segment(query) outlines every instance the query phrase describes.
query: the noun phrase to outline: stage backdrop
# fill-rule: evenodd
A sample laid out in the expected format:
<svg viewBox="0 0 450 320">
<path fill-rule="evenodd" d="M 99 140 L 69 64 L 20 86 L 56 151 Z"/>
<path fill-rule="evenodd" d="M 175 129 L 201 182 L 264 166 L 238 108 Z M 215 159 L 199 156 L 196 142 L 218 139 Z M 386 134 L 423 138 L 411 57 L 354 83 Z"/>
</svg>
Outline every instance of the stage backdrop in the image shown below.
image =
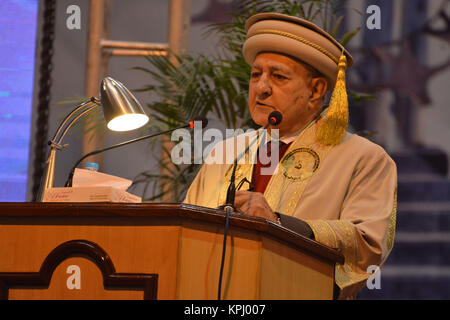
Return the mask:
<svg viewBox="0 0 450 320">
<path fill-rule="evenodd" d="M 35 58 L 36 29 L 38 0 L 1 0 L 0 5 L 0 141 L 0 201 L 25 201 L 26 197 L 31 119 L 33 87 L 33 78 Z"/>
</svg>

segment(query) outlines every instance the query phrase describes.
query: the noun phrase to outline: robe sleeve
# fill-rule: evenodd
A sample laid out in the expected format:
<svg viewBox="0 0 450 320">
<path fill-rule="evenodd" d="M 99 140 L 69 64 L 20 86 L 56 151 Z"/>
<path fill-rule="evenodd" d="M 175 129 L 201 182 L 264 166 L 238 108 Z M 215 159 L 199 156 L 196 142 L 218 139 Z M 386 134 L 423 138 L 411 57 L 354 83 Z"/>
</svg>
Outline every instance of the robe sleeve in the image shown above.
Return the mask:
<svg viewBox="0 0 450 320">
<path fill-rule="evenodd" d="M 189 188 L 187 192 L 186 196 L 183 202 L 188 204 L 197 205 L 204 205 L 201 200 L 200 197 L 201 196 L 203 191 L 204 191 L 204 178 L 205 172 L 207 169 L 205 165 L 206 164 L 203 164 Z"/>
<path fill-rule="evenodd" d="M 222 157 L 223 153 L 224 152 L 216 151 L 224 145 L 219 143 L 214 147 L 201 167 L 194 180 L 188 190 L 185 198 L 183 202 L 186 203 L 206 207 L 215 208 L 219 205 L 218 202 L 221 186 L 224 182 L 224 171 L 227 166 L 217 164 L 217 157 Z"/>
<path fill-rule="evenodd" d="M 313 231 L 316 241 L 328 246 L 336 248 L 344 255 L 346 262 L 342 265 L 336 264 L 335 281 L 340 290 L 339 299 L 356 298 L 356 294 L 365 286 L 367 279 L 373 274 L 367 271 L 370 266 L 381 267 L 392 249 L 394 240 L 396 219 L 396 205 L 397 177 L 396 166 L 392 159 L 382 150 L 361 159 L 353 171 L 341 209 L 339 220 L 306 220 Z"/>
</svg>

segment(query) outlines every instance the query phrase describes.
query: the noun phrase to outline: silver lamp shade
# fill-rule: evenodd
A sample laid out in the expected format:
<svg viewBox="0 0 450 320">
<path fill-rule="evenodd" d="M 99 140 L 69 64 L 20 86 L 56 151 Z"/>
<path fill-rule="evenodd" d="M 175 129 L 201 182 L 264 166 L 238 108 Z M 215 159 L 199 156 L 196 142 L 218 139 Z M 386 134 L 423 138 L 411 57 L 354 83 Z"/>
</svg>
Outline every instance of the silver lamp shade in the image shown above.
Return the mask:
<svg viewBox="0 0 450 320">
<path fill-rule="evenodd" d="M 128 89 L 121 83 L 109 77 L 107 77 L 102 80 L 100 87 L 100 99 L 103 109 L 104 117 L 107 123 L 107 127 L 111 130 L 116 131 L 128 131 L 136 129 L 143 126 L 149 121 L 149 117 L 145 113 L 142 107 L 138 101 Z"/>
</svg>

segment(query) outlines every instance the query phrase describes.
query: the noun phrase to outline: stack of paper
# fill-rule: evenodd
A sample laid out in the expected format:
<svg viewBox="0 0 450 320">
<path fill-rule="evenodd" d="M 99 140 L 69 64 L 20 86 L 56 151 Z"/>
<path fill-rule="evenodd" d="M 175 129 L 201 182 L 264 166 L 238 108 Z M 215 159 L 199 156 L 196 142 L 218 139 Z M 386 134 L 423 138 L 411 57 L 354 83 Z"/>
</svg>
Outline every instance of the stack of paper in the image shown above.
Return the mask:
<svg viewBox="0 0 450 320">
<path fill-rule="evenodd" d="M 122 178 L 94 171 L 76 168 L 74 174 L 71 188 L 60 187 L 45 189 L 43 200 L 45 202 L 120 202 L 137 203 L 142 202 L 141 198 L 127 192 L 126 191 L 133 181 Z"/>
</svg>

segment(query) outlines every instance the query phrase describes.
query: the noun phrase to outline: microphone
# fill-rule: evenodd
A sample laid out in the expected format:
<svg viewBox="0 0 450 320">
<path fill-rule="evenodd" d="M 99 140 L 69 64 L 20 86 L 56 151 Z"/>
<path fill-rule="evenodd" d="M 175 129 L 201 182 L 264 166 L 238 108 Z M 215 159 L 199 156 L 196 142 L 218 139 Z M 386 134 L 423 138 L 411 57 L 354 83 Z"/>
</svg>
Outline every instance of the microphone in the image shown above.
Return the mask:
<svg viewBox="0 0 450 320">
<path fill-rule="evenodd" d="M 230 184 L 228 188 L 225 207 L 230 206 L 234 211 L 234 205 L 236 189 L 235 184 L 235 174 L 237 166 L 237 162 L 239 161 L 240 157 L 236 157 L 233 167 L 232 174 L 230 180 Z M 282 114 L 278 111 L 274 111 L 269 114 L 268 118 L 268 122 L 263 130 L 267 129 L 270 125 L 277 126 L 281 123 L 282 119 Z M 245 150 L 242 155 L 244 156 L 253 144 L 257 141 L 257 136 L 249 145 Z"/>
<path fill-rule="evenodd" d="M 270 125 L 275 126 L 279 125 L 281 123 L 282 119 L 282 114 L 278 111 L 273 111 L 273 112 L 269 114 L 268 121 Z M 265 128 L 269 127 L 268 126 L 267 124 Z"/>
<path fill-rule="evenodd" d="M 202 129 L 206 128 L 206 127 L 208 124 L 208 119 L 206 117 L 200 116 L 198 116 L 196 117 L 188 123 L 189 127 L 190 128 L 194 128 L 195 124 L 195 122 L 199 122 L 200 120 L 202 127 Z M 185 126 L 183 127 L 179 127 L 182 128 L 187 127 Z M 172 129 L 175 130 L 180 128 L 175 128 L 177 129 Z"/>
<path fill-rule="evenodd" d="M 161 135 L 174 131 L 178 129 L 187 128 L 195 128 L 195 122 L 201 122 L 202 130 L 206 127 L 208 123 L 208 118 L 201 116 L 197 116 L 186 124 L 175 128 L 153 134 L 147 135 L 127 141 L 108 147 L 101 149 L 96 150 L 86 154 L 78 160 L 72 168 L 70 172 L 67 180 L 65 184 L 66 187 L 71 187 L 73 178 L 74 172 L 77 166 L 86 158 L 90 156 L 104 152 L 113 149 L 130 144 L 136 142 L 146 139 L 152 138 Z"/>
</svg>

